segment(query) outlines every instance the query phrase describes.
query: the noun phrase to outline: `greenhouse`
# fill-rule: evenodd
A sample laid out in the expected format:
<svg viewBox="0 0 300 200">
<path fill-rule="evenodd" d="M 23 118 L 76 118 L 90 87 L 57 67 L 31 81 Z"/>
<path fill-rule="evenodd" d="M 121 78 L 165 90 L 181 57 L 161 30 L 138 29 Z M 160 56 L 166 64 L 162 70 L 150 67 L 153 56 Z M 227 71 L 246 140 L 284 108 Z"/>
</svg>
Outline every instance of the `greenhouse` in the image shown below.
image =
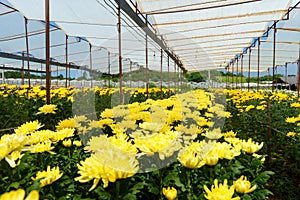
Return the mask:
<svg viewBox="0 0 300 200">
<path fill-rule="evenodd" d="M 0 170 L 0 200 L 35 200 L 40 199 L 57 200 L 141 199 L 236 200 L 266 199 L 277 200 L 296 200 L 300 199 L 300 43 L 300 1 L 290 0 L 100 0 L 81 1 L 77 0 L 0 0 Z"/>
</svg>

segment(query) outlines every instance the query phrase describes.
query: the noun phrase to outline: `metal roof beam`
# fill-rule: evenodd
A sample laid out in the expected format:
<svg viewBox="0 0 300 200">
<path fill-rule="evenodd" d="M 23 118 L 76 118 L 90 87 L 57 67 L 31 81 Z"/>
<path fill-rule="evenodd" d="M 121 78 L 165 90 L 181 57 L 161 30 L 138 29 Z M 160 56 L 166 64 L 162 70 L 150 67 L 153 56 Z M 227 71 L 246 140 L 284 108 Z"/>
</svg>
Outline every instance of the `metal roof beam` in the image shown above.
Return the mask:
<svg viewBox="0 0 300 200">
<path fill-rule="evenodd" d="M 143 22 L 141 18 L 137 15 L 135 11 L 133 11 L 131 7 L 126 1 L 120 0 L 115 0 L 115 1 L 126 14 L 140 27 L 141 27 L 144 32 L 154 41 L 172 58 L 180 68 L 186 72 L 186 70 L 180 60 L 178 60 L 177 56 L 173 53 L 168 50 L 168 48 L 161 39 L 159 39 L 157 35 L 152 31 L 150 29 L 146 24 L 147 23 Z"/>
</svg>

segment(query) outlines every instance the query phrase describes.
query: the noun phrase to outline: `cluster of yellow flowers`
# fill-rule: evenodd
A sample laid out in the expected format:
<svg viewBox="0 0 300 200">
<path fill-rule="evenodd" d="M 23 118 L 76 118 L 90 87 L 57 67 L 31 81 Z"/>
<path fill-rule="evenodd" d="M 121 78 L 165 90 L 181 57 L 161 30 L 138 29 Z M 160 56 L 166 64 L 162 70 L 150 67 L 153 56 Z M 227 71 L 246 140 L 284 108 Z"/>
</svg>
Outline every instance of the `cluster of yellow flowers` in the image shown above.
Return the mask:
<svg viewBox="0 0 300 200">
<path fill-rule="evenodd" d="M 5 134 L 1 137 L 0 142 L 0 160 L 4 159 L 9 163 L 11 167 L 15 167 L 19 164 L 21 159 L 23 155 L 22 152 L 25 151 L 30 151 L 31 153 L 35 153 L 48 152 L 54 154 L 52 151 L 53 147 L 52 144 L 70 137 L 74 136 L 75 128 L 66 128 L 59 130 L 55 131 L 47 130 L 38 130 L 43 126 L 37 121 L 28 122 L 20 126 L 14 130 L 16 132 L 13 134 Z"/>
<path fill-rule="evenodd" d="M 42 88 L 39 86 L 35 86 L 31 88 L 30 89 L 28 85 L 24 85 L 18 88 L 16 85 L 11 85 L 4 84 L 0 85 L 0 96 L 4 97 L 8 97 L 8 95 L 12 95 L 31 99 L 32 98 L 41 98 L 46 101 L 46 90 Z M 70 87 L 71 88 L 63 88 L 51 89 L 50 92 L 50 98 L 52 98 L 56 96 L 60 98 L 67 98 L 68 100 L 72 100 L 72 94 L 76 91 L 74 88 Z"/>
<path fill-rule="evenodd" d="M 222 133 L 220 128 L 213 128 L 212 118 L 219 118 L 230 117 L 230 113 L 226 112 L 224 106 L 213 102 L 214 96 L 202 90 L 196 90 L 181 95 L 177 95 L 167 99 L 154 101 L 149 99 L 145 102 L 117 106 L 111 109 L 107 109 L 101 113 L 99 121 L 87 120 L 87 117 L 79 116 L 75 122 L 68 120 L 60 122 L 60 126 L 65 123 L 66 125 L 75 123 L 81 135 L 87 135 L 88 132 L 97 128 L 106 130 L 108 128 L 112 131 L 113 135 L 109 136 L 103 134 L 91 137 L 85 149 L 93 154 L 90 157 L 83 161 L 78 166 L 80 176 L 74 179 L 83 183 L 94 180 L 94 184 L 90 190 L 94 189 L 101 179 L 104 184 L 104 188 L 108 186 L 108 182 L 115 182 L 117 179 L 130 177 L 139 171 L 139 158 L 143 155 L 150 157 L 156 154 L 162 161 L 178 152 L 177 160 L 185 167 L 190 168 L 199 168 L 205 165 L 216 165 L 220 159 L 232 159 L 237 156 L 242 152 L 253 154 L 263 147 L 263 143 L 259 144 L 251 140 L 246 141 L 238 139 L 233 131 Z M 205 140 L 195 140 L 199 135 L 205 136 Z M 217 142 L 221 137 L 225 137 L 226 142 Z"/>
<path fill-rule="evenodd" d="M 281 92 L 265 92 L 259 91 L 257 92 L 253 91 L 231 90 L 226 90 L 226 92 L 229 97 L 226 101 L 231 101 L 236 108 L 237 108 L 240 113 L 245 112 L 249 112 L 249 111 L 254 109 L 259 110 L 265 110 L 267 107 L 267 101 L 275 101 L 281 103 L 281 104 L 290 105 L 290 108 L 294 108 L 296 109 L 300 108 L 300 105 L 299 100 L 294 94 L 290 94 Z M 297 116 L 287 117 L 285 121 L 285 122 L 290 123 L 296 123 L 296 128 L 300 126 L 300 114 Z M 295 133 L 293 129 L 286 134 L 286 136 L 291 137 L 300 136 L 300 133 Z"/>
<path fill-rule="evenodd" d="M 19 189 L 17 190 L 13 190 L 9 192 L 7 192 L 3 194 L 0 196 L 0 200 L 39 200 L 39 195 L 38 191 L 34 190 L 31 191 L 25 199 L 25 193 L 24 189 Z"/>
<path fill-rule="evenodd" d="M 255 184 L 252 188 L 251 185 L 251 184 L 247 179 L 247 177 L 243 176 L 241 176 L 238 180 L 234 181 L 232 186 L 230 186 L 229 188 L 227 179 L 225 179 L 223 184 L 218 184 L 218 180 L 216 179 L 214 180 L 214 184 L 211 188 L 211 190 L 208 189 L 206 185 L 204 185 L 204 189 L 207 194 L 205 195 L 204 195 L 206 199 L 219 199 L 234 200 L 238 200 L 241 198 L 239 197 L 232 197 L 235 191 L 241 194 L 244 194 L 253 192 L 257 187 Z"/>
<path fill-rule="evenodd" d="M 219 199 L 226 200 L 238 200 L 241 198 L 239 197 L 233 197 L 235 191 L 240 194 L 245 194 L 253 192 L 257 188 L 257 184 L 251 187 L 251 183 L 246 179 L 248 178 L 242 175 L 240 178 L 235 181 L 233 181 L 233 186 L 232 184 L 229 188 L 227 179 L 224 180 L 223 184 L 221 183 L 219 184 L 217 179 L 214 180 L 214 185 L 212 185 L 211 190 L 205 185 L 204 184 L 204 189 L 206 193 L 205 195 L 204 195 L 206 199 L 213 200 L 221 200 Z M 177 195 L 177 189 L 173 187 L 169 187 L 165 188 L 165 186 L 162 191 L 167 200 L 172 200 L 176 199 Z"/>
</svg>

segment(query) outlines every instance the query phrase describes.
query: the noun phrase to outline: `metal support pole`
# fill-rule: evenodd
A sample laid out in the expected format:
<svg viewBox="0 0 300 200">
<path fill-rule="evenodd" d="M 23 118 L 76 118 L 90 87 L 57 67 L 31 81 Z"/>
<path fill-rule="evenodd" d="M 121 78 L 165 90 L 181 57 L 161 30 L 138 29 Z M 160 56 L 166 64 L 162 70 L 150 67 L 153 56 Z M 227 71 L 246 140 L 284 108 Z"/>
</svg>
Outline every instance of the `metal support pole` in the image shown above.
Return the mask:
<svg viewBox="0 0 300 200">
<path fill-rule="evenodd" d="M 232 72 L 231 83 L 231 87 L 233 90 L 234 78 L 234 62 L 232 62 Z"/>
<path fill-rule="evenodd" d="M 229 76 L 229 64 L 226 68 L 226 88 L 228 88 Z"/>
<path fill-rule="evenodd" d="M 50 29 L 49 16 L 50 10 L 49 1 L 51 0 L 45 0 L 45 16 L 46 28 L 45 26 L 46 37 L 45 41 L 46 41 L 46 77 L 46 103 L 49 104 L 50 104 L 50 93 L 51 81 L 50 64 Z"/>
<path fill-rule="evenodd" d="M 260 38 L 258 38 L 258 65 L 257 80 L 257 91 L 259 91 L 260 77 Z"/>
<path fill-rule="evenodd" d="M 146 97 L 148 100 L 149 94 L 149 72 L 148 57 L 148 35 L 146 32 L 145 39 L 145 49 L 146 53 L 145 51 L 146 59 Z M 148 15 L 146 15 L 146 26 L 148 26 Z"/>
<path fill-rule="evenodd" d="M 238 59 L 237 57 L 236 64 L 236 70 L 237 68 L 236 73 L 236 90 L 238 87 Z"/>
<path fill-rule="evenodd" d="M 130 88 L 132 88 L 132 61 L 130 59 L 130 75 L 129 73 L 130 77 Z"/>
<path fill-rule="evenodd" d="M 93 87 L 93 82 L 92 78 L 93 80 L 92 75 L 92 46 L 90 42 L 89 45 L 89 49 L 90 63 L 90 72 L 91 86 L 89 87 Z"/>
<path fill-rule="evenodd" d="M 67 34 L 65 39 L 66 39 L 65 53 L 66 61 L 66 66 L 65 73 L 66 79 L 65 86 L 67 89 L 68 85 L 68 36 Z"/>
<path fill-rule="evenodd" d="M 71 75 L 71 68 L 69 66 L 68 75 L 69 73 L 68 80 L 68 87 L 70 87 Z M 69 62 L 68 65 L 70 64 Z"/>
<path fill-rule="evenodd" d="M 42 79 L 42 72 L 41 74 L 41 86 L 43 82 Z M 41 72 L 42 70 L 42 62 L 41 64 Z"/>
<path fill-rule="evenodd" d="M 29 53 L 29 48 L 28 33 L 28 21 L 26 17 L 24 17 L 25 21 L 25 27 L 26 41 L 26 45 L 27 61 L 27 69 L 28 67 L 27 71 L 28 79 L 28 84 L 30 88 L 30 68 Z"/>
<path fill-rule="evenodd" d="M 287 69 L 288 63 L 286 61 L 285 66 L 285 84 L 287 84 Z M 287 87 L 284 88 L 287 89 Z"/>
<path fill-rule="evenodd" d="M 242 53 L 241 58 L 241 76 L 240 80 L 241 84 L 241 90 L 243 85 L 243 83 L 242 85 L 243 81 L 243 57 L 244 57 Z"/>
<path fill-rule="evenodd" d="M 250 75 L 251 61 L 251 48 L 249 48 L 249 53 L 248 68 L 248 92 L 250 89 Z"/>
<path fill-rule="evenodd" d="M 168 66 L 167 65 L 168 69 L 168 97 L 170 97 L 170 58 L 168 54 L 167 64 Z"/>
<path fill-rule="evenodd" d="M 298 63 L 298 85 L 297 89 L 298 93 L 298 100 L 299 98 L 300 83 L 300 46 L 299 44 L 299 48 Z"/>
<path fill-rule="evenodd" d="M 274 87 L 275 72 L 276 58 L 276 34 L 277 30 L 276 27 L 276 23 L 274 23 L 274 34 L 273 38 L 274 36 L 273 41 L 273 70 L 272 85 L 272 92 L 273 92 L 275 88 Z"/>
<path fill-rule="evenodd" d="M 111 78 L 110 70 L 111 66 L 110 59 L 110 53 L 108 50 L 108 86 L 110 89 L 110 76 Z"/>
<path fill-rule="evenodd" d="M 174 60 L 174 94 L 176 94 L 176 86 L 177 88 L 176 81 L 176 63 Z"/>
<path fill-rule="evenodd" d="M 161 49 L 161 53 L 160 66 L 160 99 L 163 99 L 162 82 L 162 74 L 163 60 L 163 49 Z"/>
<path fill-rule="evenodd" d="M 24 85 L 24 51 L 22 51 L 22 70 L 21 74 L 22 78 L 22 85 Z"/>
<path fill-rule="evenodd" d="M 177 83 L 177 91 L 180 92 L 180 77 L 179 66 L 177 66 L 177 74 L 176 78 L 178 78 Z"/>
<path fill-rule="evenodd" d="M 268 85 L 269 83 L 270 81 L 270 68 L 268 68 Z M 268 86 L 268 89 L 270 89 L 270 85 L 269 84 Z"/>
<path fill-rule="evenodd" d="M 122 77 L 122 56 L 121 39 L 121 5 L 119 5 L 118 8 L 118 39 L 119 61 L 119 84 L 120 90 L 119 88 L 120 98 L 120 103 L 122 106 L 123 102 L 123 96 L 122 83 L 123 85 L 122 80 L 123 82 Z M 120 1 L 120 4 L 122 4 L 122 1 Z"/>
<path fill-rule="evenodd" d="M 57 69 L 56 74 L 57 78 L 56 81 L 56 85 L 58 88 L 58 66 L 57 64 L 57 68 L 56 71 Z"/>
</svg>

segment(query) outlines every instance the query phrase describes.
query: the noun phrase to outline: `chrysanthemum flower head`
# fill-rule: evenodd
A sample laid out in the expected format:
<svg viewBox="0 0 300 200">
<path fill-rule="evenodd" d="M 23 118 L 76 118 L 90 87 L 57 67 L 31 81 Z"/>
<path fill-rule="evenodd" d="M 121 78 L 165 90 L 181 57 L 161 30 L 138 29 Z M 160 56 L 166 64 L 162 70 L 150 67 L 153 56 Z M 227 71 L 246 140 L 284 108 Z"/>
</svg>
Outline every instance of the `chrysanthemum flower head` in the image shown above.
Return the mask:
<svg viewBox="0 0 300 200">
<path fill-rule="evenodd" d="M 36 113 L 39 114 L 55 114 L 55 110 L 57 110 L 57 105 L 49 104 L 50 105 L 45 105 L 41 107 L 38 109 L 40 111 Z"/>
</svg>

